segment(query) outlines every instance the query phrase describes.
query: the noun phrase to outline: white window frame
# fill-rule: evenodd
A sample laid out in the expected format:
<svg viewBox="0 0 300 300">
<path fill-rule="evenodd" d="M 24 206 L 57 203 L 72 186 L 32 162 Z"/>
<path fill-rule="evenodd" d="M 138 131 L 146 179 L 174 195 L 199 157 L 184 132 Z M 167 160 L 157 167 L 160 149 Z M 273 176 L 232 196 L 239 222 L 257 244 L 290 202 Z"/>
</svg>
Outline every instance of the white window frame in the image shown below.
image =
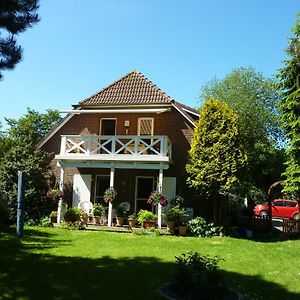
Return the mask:
<svg viewBox="0 0 300 300">
<path fill-rule="evenodd" d="M 140 132 L 141 126 L 140 126 L 142 121 L 145 120 L 151 120 L 152 125 L 151 128 L 151 134 L 149 135 L 153 136 L 154 134 L 154 118 L 152 117 L 140 117 L 142 118 L 138 118 L 138 129 L 137 131 L 139 136 L 141 135 Z"/>
<path fill-rule="evenodd" d="M 102 120 L 115 120 L 115 131 L 114 135 L 116 135 L 117 129 L 117 118 L 100 118 L 99 134 L 100 135 L 101 135 L 102 129 Z"/>
</svg>

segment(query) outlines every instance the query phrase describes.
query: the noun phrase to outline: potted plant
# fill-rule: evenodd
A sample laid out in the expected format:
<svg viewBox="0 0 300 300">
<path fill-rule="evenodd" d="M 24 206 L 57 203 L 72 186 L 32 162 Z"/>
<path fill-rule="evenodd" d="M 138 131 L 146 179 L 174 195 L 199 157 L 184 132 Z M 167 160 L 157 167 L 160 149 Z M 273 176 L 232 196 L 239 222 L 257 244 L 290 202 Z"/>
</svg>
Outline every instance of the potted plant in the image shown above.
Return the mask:
<svg viewBox="0 0 300 300">
<path fill-rule="evenodd" d="M 128 221 L 130 228 L 134 228 L 136 224 L 137 219 L 135 214 L 132 214 L 128 216 Z"/>
<path fill-rule="evenodd" d="M 94 204 L 93 207 L 93 211 L 94 219 L 96 224 L 100 224 L 101 216 L 103 216 L 104 212 L 105 212 L 105 208 L 100 204 Z"/>
<path fill-rule="evenodd" d="M 104 193 L 103 198 L 106 203 L 111 202 L 114 200 L 117 194 L 116 190 L 114 189 L 116 188 L 111 187 L 107 189 L 106 189 Z"/>
<path fill-rule="evenodd" d="M 186 236 L 188 231 L 188 229 L 187 222 L 185 221 L 181 221 L 178 227 L 178 231 L 179 235 L 184 236 Z"/>
<path fill-rule="evenodd" d="M 155 227 L 156 225 L 157 216 L 151 212 L 147 210 L 140 210 L 138 214 L 138 222 L 145 228 Z"/>
<path fill-rule="evenodd" d="M 118 205 L 116 209 L 116 216 L 117 226 L 123 226 L 126 214 L 127 214 L 127 212 L 126 208 L 121 205 Z"/>
<path fill-rule="evenodd" d="M 182 218 L 187 216 L 187 214 L 184 208 L 182 208 L 179 205 L 172 207 L 166 211 L 165 215 L 167 219 L 167 229 L 172 233 L 176 232 L 175 231 L 175 227 L 176 227 L 181 224 L 180 223 Z"/>
<path fill-rule="evenodd" d="M 49 188 L 49 189 L 46 194 L 47 198 L 51 199 L 55 202 L 58 202 L 60 198 L 62 198 L 64 195 L 63 191 L 60 190 L 56 188 Z"/>
<path fill-rule="evenodd" d="M 57 218 L 58 214 L 57 211 L 52 211 L 49 216 L 51 221 L 51 223 L 57 223 Z"/>
<path fill-rule="evenodd" d="M 156 190 L 152 192 L 147 201 L 147 203 L 153 205 L 153 206 L 157 206 L 159 203 L 162 206 L 166 206 L 168 204 L 168 200 L 166 196 L 161 192 L 157 190 Z"/>
<path fill-rule="evenodd" d="M 69 210 L 68 208 L 64 214 L 64 220 L 67 222 L 72 222 L 72 223 L 76 222 L 80 220 L 81 212 L 81 210 L 77 208 L 69 208 Z"/>
<path fill-rule="evenodd" d="M 84 225 L 87 225 L 89 216 L 88 213 L 82 210 L 81 211 L 81 220 Z"/>
</svg>

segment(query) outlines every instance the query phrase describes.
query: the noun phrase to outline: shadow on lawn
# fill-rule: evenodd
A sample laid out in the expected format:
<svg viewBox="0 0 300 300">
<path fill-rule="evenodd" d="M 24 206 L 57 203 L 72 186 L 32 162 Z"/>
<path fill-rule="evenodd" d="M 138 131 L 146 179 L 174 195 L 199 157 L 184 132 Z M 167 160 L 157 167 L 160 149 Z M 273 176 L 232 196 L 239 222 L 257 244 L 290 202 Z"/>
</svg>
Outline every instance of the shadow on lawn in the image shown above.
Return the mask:
<svg viewBox="0 0 300 300">
<path fill-rule="evenodd" d="M 47 254 L 31 254 L 28 250 L 52 247 L 57 247 L 71 243 L 71 241 L 55 240 L 55 236 L 32 230 L 26 232 L 26 241 L 36 242 L 36 248 L 33 244 L 29 249 L 12 236 L 4 239 L 0 236 L 0 299 L 28 299 L 32 300 L 41 299 L 120 299 L 161 299 L 156 291 L 163 283 L 170 280 L 170 272 L 174 267 L 174 263 L 166 263 L 155 257 L 125 257 L 118 259 L 106 256 L 95 259 L 76 257 L 76 252 L 72 253 L 73 257 L 54 256 Z M 280 286 L 271 282 L 267 282 L 257 276 L 248 276 L 224 271 L 224 273 L 231 286 L 239 287 L 242 292 L 249 295 L 249 299 L 299 299 L 299 295 L 290 293 Z"/>
</svg>

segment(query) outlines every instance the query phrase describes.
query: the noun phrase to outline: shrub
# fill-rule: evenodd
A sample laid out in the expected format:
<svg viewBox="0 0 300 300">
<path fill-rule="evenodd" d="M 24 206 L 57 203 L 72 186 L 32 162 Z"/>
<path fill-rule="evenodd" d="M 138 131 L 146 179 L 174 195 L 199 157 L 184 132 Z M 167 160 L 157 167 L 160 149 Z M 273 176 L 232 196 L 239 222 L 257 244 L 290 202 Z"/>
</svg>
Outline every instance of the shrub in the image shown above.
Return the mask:
<svg viewBox="0 0 300 300">
<path fill-rule="evenodd" d="M 140 210 L 138 214 L 138 222 L 141 224 L 143 224 L 143 222 L 148 221 L 155 221 L 157 220 L 157 216 L 151 212 L 147 210 Z"/>
<path fill-rule="evenodd" d="M 201 217 L 197 217 L 187 223 L 190 230 L 190 235 L 198 237 L 212 237 L 212 236 L 220 234 L 221 230 L 222 232 L 222 227 L 215 227 L 213 223 L 207 223 L 205 219 Z"/>
<path fill-rule="evenodd" d="M 220 299 L 219 297 L 227 292 L 227 289 L 225 285 L 221 271 L 218 264 L 221 259 L 217 257 L 202 256 L 197 252 L 190 252 L 182 254 L 176 258 L 176 265 L 174 275 L 174 286 L 182 297 L 182 299 Z"/>
<path fill-rule="evenodd" d="M 93 215 L 96 216 L 102 216 L 104 214 L 105 210 L 104 206 L 103 206 L 100 204 L 94 204 L 93 207 Z"/>
<path fill-rule="evenodd" d="M 65 212 L 64 217 L 65 221 L 68 222 L 75 222 L 80 220 L 81 212 L 81 210 L 77 208 L 70 208 Z"/>
</svg>

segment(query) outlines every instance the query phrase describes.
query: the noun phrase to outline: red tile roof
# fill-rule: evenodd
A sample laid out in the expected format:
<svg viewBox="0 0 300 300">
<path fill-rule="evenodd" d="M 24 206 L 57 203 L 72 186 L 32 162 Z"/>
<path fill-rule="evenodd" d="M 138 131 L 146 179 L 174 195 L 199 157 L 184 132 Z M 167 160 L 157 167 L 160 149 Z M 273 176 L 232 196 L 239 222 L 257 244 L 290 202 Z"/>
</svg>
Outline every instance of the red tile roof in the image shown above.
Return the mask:
<svg viewBox="0 0 300 300">
<path fill-rule="evenodd" d="M 174 102 L 174 100 L 160 89 L 146 77 L 141 73 L 137 71 L 133 71 L 110 85 L 97 93 L 87 98 L 80 102 L 77 106 L 83 107 L 85 106 L 120 105 L 132 105 L 155 104 L 169 104 Z"/>
</svg>

